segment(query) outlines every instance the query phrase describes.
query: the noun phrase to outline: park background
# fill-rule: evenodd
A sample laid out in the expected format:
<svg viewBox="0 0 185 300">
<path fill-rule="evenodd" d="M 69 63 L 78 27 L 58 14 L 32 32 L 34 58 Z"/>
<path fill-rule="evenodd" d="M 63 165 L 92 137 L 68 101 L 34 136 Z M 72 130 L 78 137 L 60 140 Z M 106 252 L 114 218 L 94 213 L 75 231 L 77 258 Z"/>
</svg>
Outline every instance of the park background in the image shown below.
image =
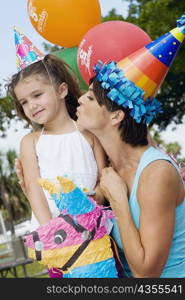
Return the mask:
<svg viewBox="0 0 185 300">
<path fill-rule="evenodd" d="M 46 54 L 58 48 L 46 40 L 36 32 L 30 21 L 27 11 L 27 0 L 7 0 L 1 3 L 0 18 L 0 119 L 0 207 L 8 229 L 13 232 L 17 223 L 23 222 L 29 218 L 30 214 L 30 208 L 28 202 L 21 191 L 17 181 L 14 168 L 14 159 L 18 154 L 19 144 L 22 137 L 31 130 L 24 127 L 24 123 L 16 118 L 11 101 L 6 95 L 4 84 L 16 71 L 15 49 L 13 31 L 13 26 L 18 26 L 33 43 L 37 47 Z M 159 146 L 164 148 L 182 164 L 185 160 L 185 127 L 184 123 L 185 109 L 185 91 L 184 87 L 185 75 L 185 45 L 183 44 L 175 59 L 173 64 L 157 97 L 162 102 L 165 113 L 160 115 L 152 126 L 151 132 Z M 185 6 L 184 1 L 170 0 L 139 0 L 135 1 L 131 0 L 99 0 L 101 9 L 102 21 L 117 20 L 127 21 L 139 26 L 148 33 L 152 40 L 155 39 L 176 27 L 176 20 L 182 15 L 185 10 Z"/>
<path fill-rule="evenodd" d="M 103 20 L 116 19 L 132 22 L 142 28 L 154 39 L 167 32 L 176 26 L 176 19 L 180 17 L 185 8 L 184 1 L 166 0 L 159 0 L 155 1 L 145 0 L 135 1 L 127 0 L 99 0 L 100 4 Z M 4 85 L 6 79 L 10 78 L 16 71 L 14 38 L 13 35 L 13 26 L 16 26 L 25 33 L 40 50 L 44 51 L 44 43 L 51 44 L 36 32 L 30 21 L 27 11 L 27 0 L 7 0 L 2 2 L 1 6 L 0 15 L 0 84 Z M 159 130 L 162 140 L 168 143 L 172 143 L 177 142 L 181 148 L 176 147 L 175 152 L 181 157 L 185 157 L 185 140 L 184 136 L 185 128 L 183 115 L 185 108 L 183 94 L 183 79 L 185 67 L 183 63 L 184 59 L 185 48 L 182 44 L 181 49 L 176 58 L 170 71 L 174 70 L 173 74 L 168 76 L 169 82 L 176 81 L 172 88 L 173 100 L 169 106 L 168 104 L 169 114 L 166 110 L 165 114 L 167 121 Z M 0 131 L 5 127 L 4 134 L 6 134 L 6 138 L 0 141 L 0 151 L 6 151 L 9 149 L 14 149 L 18 152 L 20 139 L 29 131 L 23 128 L 22 122 L 17 122 L 11 121 L 11 125 L 8 130 L 6 126 L 5 118 L 1 118 L 0 123 Z M 167 98 L 171 97 L 168 91 L 165 93 L 165 104 Z M 1 96 L 4 96 L 4 89 L 1 87 Z M 0 100 L 0 113 L 3 109 Z M 175 102 L 175 108 L 169 108 Z M 3 122 L 3 128 L 1 125 Z M 15 133 L 15 127 L 17 130 Z"/>
</svg>

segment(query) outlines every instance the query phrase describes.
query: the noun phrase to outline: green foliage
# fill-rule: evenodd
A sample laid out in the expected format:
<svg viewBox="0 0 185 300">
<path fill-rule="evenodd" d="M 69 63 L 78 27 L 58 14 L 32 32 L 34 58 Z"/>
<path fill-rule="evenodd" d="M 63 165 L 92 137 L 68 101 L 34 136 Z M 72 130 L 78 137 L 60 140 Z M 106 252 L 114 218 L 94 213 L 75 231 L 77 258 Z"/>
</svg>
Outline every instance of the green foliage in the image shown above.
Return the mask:
<svg viewBox="0 0 185 300">
<path fill-rule="evenodd" d="M 41 278 L 49 278 L 49 276 L 47 270 L 44 266 L 40 264 L 36 261 L 35 261 L 31 263 L 26 265 L 26 271 L 28 275 L 29 278 L 36 278 L 34 277 Z M 22 266 L 18 266 L 16 269 L 17 273 L 17 277 L 20 278 L 24 278 L 24 275 Z M 8 272 L 7 277 L 8 278 L 14 278 L 13 274 L 10 273 L 12 272 Z M 39 274 L 40 272 L 40 276 Z"/>
<path fill-rule="evenodd" d="M 6 153 L 0 152 L 0 183 L 1 181 L 0 190 L 0 207 L 3 211 L 3 213 L 6 223 L 12 224 L 12 222 L 18 220 L 28 218 L 30 211 L 30 207 L 27 200 L 24 195 L 18 183 L 18 180 L 14 168 L 14 161 L 17 156 L 15 150 L 10 150 Z"/>
<path fill-rule="evenodd" d="M 178 157 L 179 153 L 180 155 L 181 150 L 181 146 L 176 142 L 172 143 L 170 143 L 166 145 L 166 151 L 170 154 L 176 157 Z"/>
<path fill-rule="evenodd" d="M 43 43 L 43 45 L 45 52 L 50 53 L 60 50 L 61 50 L 63 49 L 64 48 L 56 45 L 52 45 L 47 43 Z"/>
<path fill-rule="evenodd" d="M 18 120 L 18 118 L 16 114 L 14 104 L 10 97 L 6 96 L 7 97 L 0 98 L 0 138 L 2 138 L 6 136 L 6 130 L 10 127 L 11 119 Z"/>
<path fill-rule="evenodd" d="M 110 21 L 114 20 L 118 20 L 123 21 L 124 19 L 122 15 L 118 15 L 116 11 L 117 10 L 113 8 L 111 11 L 109 11 L 108 15 L 102 18 L 102 22 Z"/>
<path fill-rule="evenodd" d="M 164 113 L 158 116 L 154 123 L 158 125 L 159 131 L 154 133 L 154 139 L 158 145 L 161 145 L 181 162 L 185 163 L 185 159 L 179 158 L 181 147 L 177 142 L 166 144 L 160 137 L 159 130 L 164 130 L 172 121 L 177 124 L 182 123 L 183 116 L 185 115 L 185 64 L 183 63 L 185 60 L 185 45 L 183 44 L 165 80 L 157 97 L 163 105 Z M 116 10 L 112 9 L 106 16 L 102 18 L 102 22 L 113 20 L 127 21 L 135 24 L 139 26 L 149 34 L 153 40 L 168 32 L 176 26 L 176 20 L 182 15 L 185 10 L 184 1 L 170 0 L 140 0 L 136 1 L 132 0 L 127 0 L 129 4 L 128 18 L 124 19 L 122 15 L 117 14 Z M 2 209 L 7 220 L 11 219 L 15 221 L 21 218 L 27 217 L 30 212 L 30 207 L 18 184 L 16 175 L 14 169 L 14 158 L 16 157 L 16 153 L 10 150 L 6 154 L 0 153 L 0 208 Z M 13 101 L 7 96 L 2 96 L 0 84 L 0 137 L 2 143 L 2 138 L 6 136 L 6 132 L 11 124 L 11 120 L 19 120 L 19 118 L 16 114 Z M 62 49 L 61 47 L 44 43 L 44 48 L 47 53 L 53 52 Z"/>
<path fill-rule="evenodd" d="M 185 9 L 184 1 L 170 0 L 140 0 L 136 1 L 132 0 L 127 0 L 129 4 L 128 18 L 124 19 L 122 15 L 117 14 L 116 9 L 113 8 L 105 17 L 102 17 L 102 22 L 113 20 L 122 20 L 134 23 L 139 26 L 149 34 L 153 40 L 168 32 L 176 26 L 176 21 L 183 13 Z M 178 124 L 182 123 L 183 116 L 185 115 L 185 64 L 183 64 L 185 57 L 185 46 L 183 43 L 165 80 L 157 97 L 162 104 L 165 113 L 161 114 L 155 119 L 153 123 L 158 124 L 160 129 L 163 130 L 172 122 Z M 0 137 L 4 137 L 12 119 L 18 119 L 15 112 L 13 103 L 9 97 L 0 98 Z M 45 43 L 44 44 L 45 52 L 52 52 L 61 49 L 61 47 Z"/>
<path fill-rule="evenodd" d="M 136 1 L 128 0 L 130 6 L 127 21 L 132 22 L 139 26 L 147 32 L 153 40 L 168 32 L 172 29 L 176 27 L 176 20 L 185 12 L 185 8 L 184 1 L 170 0 L 140 0 Z M 164 82 L 159 93 L 156 98 L 162 103 L 164 113 L 159 115 L 154 121 L 153 123 L 158 124 L 160 129 L 163 130 L 172 122 L 176 124 L 182 123 L 183 116 L 185 115 L 185 64 L 183 64 L 185 57 L 185 44 L 183 43 L 175 59 L 173 64 L 170 69 Z"/>
<path fill-rule="evenodd" d="M 177 163 L 179 163 L 179 164 L 183 162 L 185 163 L 185 158 L 179 157 L 181 156 L 181 152 L 182 148 L 179 144 L 179 143 L 175 141 L 176 142 L 170 143 L 166 143 L 161 137 L 159 130 L 153 127 L 153 128 L 150 129 L 150 134 L 154 142 L 157 147 L 161 148 L 170 155 L 176 159 Z"/>
</svg>

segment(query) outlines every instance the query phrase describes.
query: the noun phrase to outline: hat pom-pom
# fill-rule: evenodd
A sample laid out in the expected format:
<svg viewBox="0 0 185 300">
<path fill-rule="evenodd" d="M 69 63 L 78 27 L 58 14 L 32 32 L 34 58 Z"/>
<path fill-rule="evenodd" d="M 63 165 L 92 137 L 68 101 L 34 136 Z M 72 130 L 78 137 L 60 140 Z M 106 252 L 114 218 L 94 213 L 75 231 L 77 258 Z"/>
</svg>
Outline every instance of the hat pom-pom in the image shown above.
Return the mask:
<svg viewBox="0 0 185 300">
<path fill-rule="evenodd" d="M 178 19 L 177 22 L 177 27 L 180 27 L 185 26 L 185 13 L 181 16 L 182 17 Z"/>
</svg>

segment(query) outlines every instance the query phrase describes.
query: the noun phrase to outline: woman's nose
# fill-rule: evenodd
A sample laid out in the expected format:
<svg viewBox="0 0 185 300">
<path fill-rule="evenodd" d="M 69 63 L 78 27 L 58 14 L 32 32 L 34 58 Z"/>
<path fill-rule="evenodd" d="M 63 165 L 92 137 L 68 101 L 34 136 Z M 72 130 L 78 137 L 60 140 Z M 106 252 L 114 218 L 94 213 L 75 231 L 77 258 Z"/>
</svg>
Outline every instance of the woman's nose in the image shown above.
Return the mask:
<svg viewBox="0 0 185 300">
<path fill-rule="evenodd" d="M 83 95 L 78 99 L 78 103 L 81 105 L 83 103 L 83 99 L 84 95 Z"/>
</svg>

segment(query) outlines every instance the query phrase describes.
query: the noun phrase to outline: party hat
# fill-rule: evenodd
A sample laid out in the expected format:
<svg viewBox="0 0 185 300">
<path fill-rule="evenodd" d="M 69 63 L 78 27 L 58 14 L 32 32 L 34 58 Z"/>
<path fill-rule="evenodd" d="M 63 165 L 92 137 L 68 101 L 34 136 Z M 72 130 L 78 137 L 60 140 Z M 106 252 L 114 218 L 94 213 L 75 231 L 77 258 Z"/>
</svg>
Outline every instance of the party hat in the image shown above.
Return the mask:
<svg viewBox="0 0 185 300">
<path fill-rule="evenodd" d="M 38 61 L 43 59 L 45 55 L 37 48 L 33 45 L 31 41 L 19 30 L 15 27 L 14 28 L 14 35 L 16 51 L 16 60 L 17 70 L 20 71 L 31 64 Z"/>
<path fill-rule="evenodd" d="M 96 76 L 97 80 L 101 82 L 103 88 L 109 89 L 107 96 L 118 104 L 130 108 L 130 114 L 138 123 L 143 122 L 149 124 L 159 111 L 161 113 L 161 104 L 154 98 L 160 87 L 177 53 L 179 48 L 185 37 L 185 13 L 177 22 L 177 27 L 154 41 L 125 58 L 116 64 L 114 61 L 107 64 L 98 63 L 95 67 Z"/>
</svg>

